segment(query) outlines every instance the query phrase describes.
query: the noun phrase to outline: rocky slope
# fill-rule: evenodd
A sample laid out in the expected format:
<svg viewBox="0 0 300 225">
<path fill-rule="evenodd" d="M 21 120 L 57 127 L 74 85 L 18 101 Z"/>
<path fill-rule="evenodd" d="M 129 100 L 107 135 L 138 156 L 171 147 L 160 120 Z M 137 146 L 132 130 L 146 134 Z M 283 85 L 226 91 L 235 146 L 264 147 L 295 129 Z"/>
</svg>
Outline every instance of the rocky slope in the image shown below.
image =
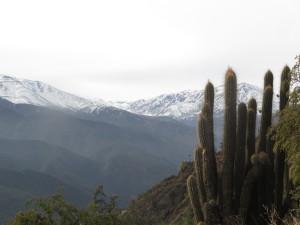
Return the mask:
<svg viewBox="0 0 300 225">
<path fill-rule="evenodd" d="M 165 225 L 185 225 L 194 224 L 193 215 L 188 196 L 186 184 L 187 179 L 189 175 L 194 174 L 194 168 L 193 163 L 189 161 L 185 161 L 179 166 L 179 170 L 178 174 L 169 177 L 156 185 L 146 192 L 142 194 L 135 200 L 130 203 L 127 212 L 137 217 L 140 217 L 144 219 L 144 225 L 154 225 L 158 224 Z M 221 152 L 216 154 L 217 164 L 218 169 L 219 171 L 222 163 L 222 156 Z"/>
</svg>

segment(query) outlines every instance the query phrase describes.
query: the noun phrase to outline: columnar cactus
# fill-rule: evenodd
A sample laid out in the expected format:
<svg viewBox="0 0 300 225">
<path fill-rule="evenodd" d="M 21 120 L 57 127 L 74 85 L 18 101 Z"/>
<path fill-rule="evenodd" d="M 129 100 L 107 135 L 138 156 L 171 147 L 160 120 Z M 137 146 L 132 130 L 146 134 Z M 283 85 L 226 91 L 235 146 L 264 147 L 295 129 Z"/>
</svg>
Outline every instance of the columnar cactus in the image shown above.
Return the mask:
<svg viewBox="0 0 300 225">
<path fill-rule="evenodd" d="M 203 105 L 201 114 L 199 119 L 198 130 L 199 138 L 201 147 L 206 150 L 207 160 L 206 168 L 202 168 L 207 171 L 206 175 L 203 179 L 204 183 L 207 188 L 206 192 L 208 200 L 217 198 L 217 181 L 218 177 L 217 172 L 215 155 L 214 144 L 213 120 L 213 116 L 214 94 L 214 89 L 213 85 L 209 82 L 206 86 L 205 91 L 205 98 L 204 96 L 205 101 Z M 206 177 L 208 175 L 209 179 Z"/>
<path fill-rule="evenodd" d="M 222 204 L 223 212 L 227 215 L 231 215 L 233 212 L 232 206 L 233 192 L 233 179 L 234 163 L 236 143 L 236 112 L 237 90 L 237 81 L 235 72 L 230 68 L 226 71 L 225 80 L 225 98 L 224 121 L 224 128 L 223 151 L 223 158 L 224 156 L 222 179 Z"/>
<path fill-rule="evenodd" d="M 268 128 L 269 128 L 271 124 L 272 115 L 272 111 L 273 91 L 273 75 L 269 70 L 265 75 L 264 84 L 263 103 L 262 109 L 261 122 L 259 134 L 259 139 L 257 148 L 257 152 L 261 152 L 262 151 L 266 152 L 267 140 L 267 136 Z"/>
<path fill-rule="evenodd" d="M 283 188 L 282 178 L 283 179 L 284 158 L 281 157 L 280 152 L 276 153 L 275 166 L 273 162 L 273 144 L 269 136 L 267 139 L 268 128 L 271 124 L 272 110 L 273 86 L 273 75 L 270 70 L 265 74 L 261 124 L 258 144 L 256 149 L 255 142 L 257 104 L 255 99 L 249 99 L 248 109 L 244 103 L 239 104 L 238 109 L 238 124 L 236 116 L 237 86 L 236 75 L 232 69 L 228 69 L 225 76 L 225 98 L 224 121 L 223 160 L 222 170 L 217 175 L 216 161 L 214 149 L 213 117 L 214 99 L 214 90 L 213 86 L 210 82 L 206 85 L 205 94 L 205 100 L 199 117 L 198 130 L 200 143 L 200 147 L 196 147 L 195 152 L 195 162 L 196 178 L 191 175 L 188 180 L 188 189 L 197 224 L 214 225 L 228 222 L 228 218 L 237 213 L 248 225 L 254 222 L 249 220 L 250 216 L 263 214 L 263 209 L 262 204 L 266 203 L 270 205 L 274 203 L 274 166 L 276 174 L 276 184 L 280 186 L 275 188 L 282 196 Z M 288 69 L 285 67 L 282 77 L 282 93 L 288 93 L 288 86 L 286 82 L 288 78 Z M 276 207 L 282 207 L 282 201 L 276 192 Z M 260 204 L 256 207 L 250 207 L 253 203 Z M 287 102 L 286 98 L 281 96 L 283 102 Z M 258 210 L 260 214 L 254 214 Z"/>
<path fill-rule="evenodd" d="M 248 103 L 247 119 L 246 146 L 246 165 L 244 173 L 244 176 L 246 176 L 251 167 L 251 157 L 254 153 L 255 155 L 255 138 L 256 124 L 257 104 L 255 99 L 253 98 L 251 98 Z"/>
<path fill-rule="evenodd" d="M 238 122 L 237 129 L 236 133 L 237 133 L 235 158 L 234 171 L 233 181 L 234 195 L 234 202 L 235 208 L 236 208 L 240 198 L 240 194 L 243 182 L 244 171 L 245 167 L 245 156 L 246 138 L 246 134 L 247 108 L 245 104 L 246 103 L 240 103 L 238 107 Z"/>
<path fill-rule="evenodd" d="M 275 172 L 275 206 L 277 211 L 281 214 L 283 213 L 283 195 L 288 193 L 284 193 L 284 183 L 283 184 L 284 178 L 284 170 L 288 170 L 288 166 L 286 165 L 285 164 L 285 152 L 283 151 L 277 151 L 275 154 L 274 168 Z M 284 109 L 284 108 L 288 102 L 288 98 L 290 83 L 290 70 L 288 66 L 285 66 L 281 74 L 280 95 L 280 111 Z M 287 177 L 288 175 L 288 171 L 285 173 Z M 288 183 L 288 176 L 286 179 Z"/>
<path fill-rule="evenodd" d="M 196 224 L 204 220 L 203 214 L 202 213 L 201 206 L 199 200 L 199 195 L 196 178 L 192 175 L 188 177 L 187 183 L 188 191 L 195 218 L 195 220 Z"/>
<path fill-rule="evenodd" d="M 202 207 L 204 206 L 204 204 L 207 200 L 206 194 L 206 190 L 204 186 L 203 173 L 203 151 L 198 145 L 195 149 L 194 153 L 195 159 L 194 158 L 196 176 L 199 189 L 199 200 Z M 202 211 L 202 208 L 201 209 Z"/>
<path fill-rule="evenodd" d="M 252 195 L 251 194 L 256 183 L 259 178 L 263 175 L 264 171 L 264 170 L 269 164 L 269 160 L 265 152 L 260 152 L 258 155 L 254 154 L 251 158 L 251 162 L 253 166 L 247 175 L 244 182 L 241 194 L 240 202 L 239 213 L 243 220 L 246 220 L 249 212 L 249 207 Z"/>
<path fill-rule="evenodd" d="M 271 125 L 272 115 L 273 88 L 273 75 L 269 70 L 265 75 L 264 84 L 263 103 L 262 107 L 261 120 L 259 134 L 258 144 L 256 149 L 257 153 L 263 152 L 267 152 L 267 136 L 268 130 Z M 257 190 L 258 204 L 257 208 L 260 209 L 257 211 L 263 211 L 263 205 L 267 205 L 267 196 L 268 194 L 268 199 L 272 199 L 273 192 L 269 193 L 268 192 L 271 188 L 272 183 L 270 179 L 273 173 L 272 169 L 268 167 L 263 175 L 257 183 Z M 268 151 L 273 160 L 273 151 Z"/>
</svg>

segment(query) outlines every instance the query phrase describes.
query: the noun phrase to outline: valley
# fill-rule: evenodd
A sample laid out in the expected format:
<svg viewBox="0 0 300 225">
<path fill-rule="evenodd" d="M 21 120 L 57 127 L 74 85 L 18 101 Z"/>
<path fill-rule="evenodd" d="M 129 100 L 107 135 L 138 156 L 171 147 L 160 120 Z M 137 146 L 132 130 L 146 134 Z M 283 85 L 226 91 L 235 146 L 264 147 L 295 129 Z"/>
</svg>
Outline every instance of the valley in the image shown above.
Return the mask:
<svg viewBox="0 0 300 225">
<path fill-rule="evenodd" d="M 49 176 L 56 178 L 60 185 L 52 183 L 47 193 L 54 193 L 59 186 L 71 186 L 83 193 L 81 199 L 71 197 L 76 193 L 70 193 L 70 198 L 77 204 L 81 205 L 89 201 L 88 196 L 98 185 L 102 184 L 109 195 L 115 194 L 119 195 L 118 206 L 124 207 L 137 196 L 165 178 L 178 172 L 178 166 L 183 161 L 192 159 L 194 147 L 197 143 L 197 115 L 203 101 L 203 91 L 186 91 L 176 94 L 162 95 L 153 99 L 124 103 L 109 103 L 102 100 L 90 100 L 67 93 L 37 81 L 32 81 L 5 76 L 1 76 L 0 81 L 0 139 L 0 161 L 2 169 L 8 169 L 14 172 L 16 177 L 21 172 L 26 178 L 28 171 L 38 173 L 40 178 Z M 20 204 L 16 203 L 7 215 L 12 215 L 16 211 L 21 208 L 25 198 L 36 197 L 40 195 L 28 192 L 21 186 L 18 190 L 9 192 L 8 198 L 17 198 Z M 260 88 L 243 83 L 238 86 L 242 93 L 238 96 L 239 101 L 246 101 L 251 97 L 255 97 L 261 102 Z M 215 130 L 222 130 L 222 122 L 221 115 L 223 111 L 222 92 L 222 86 L 216 88 Z M 217 132 L 216 137 L 216 148 L 220 146 L 222 132 Z M 6 192 L 8 187 L 4 186 L 0 191 L 0 195 Z M 23 195 L 17 194 L 23 190 Z"/>
</svg>

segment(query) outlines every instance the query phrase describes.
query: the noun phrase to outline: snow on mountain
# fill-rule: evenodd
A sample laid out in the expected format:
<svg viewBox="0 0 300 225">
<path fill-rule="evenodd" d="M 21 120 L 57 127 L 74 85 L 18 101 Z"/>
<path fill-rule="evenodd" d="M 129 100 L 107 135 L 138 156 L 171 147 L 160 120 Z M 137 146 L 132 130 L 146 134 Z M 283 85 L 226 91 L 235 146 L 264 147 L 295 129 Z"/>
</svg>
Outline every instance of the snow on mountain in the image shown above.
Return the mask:
<svg viewBox="0 0 300 225">
<path fill-rule="evenodd" d="M 75 111 L 90 108 L 89 110 L 93 110 L 93 108 L 105 107 L 106 105 L 103 101 L 99 100 L 95 101 L 76 96 L 60 90 L 39 81 L 31 81 L 31 80 L 15 78 L 10 76 L 0 75 L 0 97 L 9 101 L 16 104 L 30 104 L 40 106 L 44 106 L 57 108 L 70 110 Z"/>
<path fill-rule="evenodd" d="M 120 107 L 120 106 L 124 109 L 135 113 L 152 116 L 167 116 L 180 121 L 187 122 L 195 119 L 200 112 L 201 107 L 203 103 L 204 94 L 204 90 L 194 90 L 192 91 L 183 91 L 178 93 L 170 94 L 164 94 L 157 97 L 145 100 L 144 99 L 132 102 L 128 104 L 119 104 L 115 105 Z M 260 109 L 262 104 L 262 95 L 263 93 L 262 88 L 252 85 L 245 83 L 239 83 L 238 86 L 238 103 L 243 102 L 247 103 L 250 98 L 252 97 L 256 99 L 258 104 L 258 109 Z M 214 111 L 216 116 L 220 116 L 224 109 L 224 85 L 215 87 L 215 107 Z M 274 102 L 273 106 L 274 110 L 278 108 L 278 100 L 276 99 L 276 95 L 274 95 Z"/>
<path fill-rule="evenodd" d="M 195 125 L 195 120 L 199 113 L 203 102 L 204 94 L 204 90 L 189 90 L 171 94 L 164 94 L 157 97 L 145 100 L 144 99 L 131 102 L 106 102 L 100 99 L 87 99 L 62 91 L 42 82 L 16 78 L 10 76 L 0 75 L 0 97 L 16 104 L 29 104 L 57 108 L 76 112 L 80 112 L 88 114 L 97 114 L 104 110 L 109 110 L 108 111 L 121 109 L 138 114 L 152 116 L 166 116 L 191 125 Z M 261 108 L 262 100 L 262 88 L 245 83 L 240 83 L 238 86 L 238 103 L 243 102 L 247 103 L 250 98 L 253 97 L 257 100 L 259 110 Z M 220 117 L 224 109 L 224 85 L 215 87 L 215 116 Z M 273 107 L 274 111 L 278 108 L 278 100 L 275 94 Z"/>
</svg>

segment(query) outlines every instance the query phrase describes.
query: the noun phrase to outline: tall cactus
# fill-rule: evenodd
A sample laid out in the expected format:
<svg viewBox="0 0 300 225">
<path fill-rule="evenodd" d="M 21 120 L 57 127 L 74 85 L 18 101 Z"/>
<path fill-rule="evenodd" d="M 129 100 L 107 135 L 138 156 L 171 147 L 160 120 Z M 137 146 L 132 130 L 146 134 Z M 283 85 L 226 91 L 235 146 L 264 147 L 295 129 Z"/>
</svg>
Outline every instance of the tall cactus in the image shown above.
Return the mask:
<svg viewBox="0 0 300 225">
<path fill-rule="evenodd" d="M 251 157 L 254 153 L 255 155 L 255 138 L 256 124 L 257 104 L 255 99 L 253 98 L 251 98 L 248 103 L 247 120 L 247 132 L 246 148 L 246 164 L 244 172 L 244 176 L 246 176 L 251 167 Z"/>
<path fill-rule="evenodd" d="M 246 128 L 247 122 L 246 124 L 247 114 L 247 108 L 245 103 L 240 103 L 238 107 L 238 122 L 236 134 L 237 135 L 236 144 L 236 148 L 234 166 L 233 186 L 234 190 L 234 202 L 235 208 L 237 208 L 239 202 L 241 189 L 242 189 L 243 180 L 245 165 L 245 155 L 246 133 Z"/>
<path fill-rule="evenodd" d="M 190 176 L 188 180 L 188 189 L 197 224 L 215 225 L 223 222 L 227 223 L 231 215 L 238 213 L 246 222 L 246 224 L 253 224 L 249 216 L 264 214 L 262 204 L 266 202 L 270 205 L 273 203 L 274 183 L 274 176 L 272 152 L 273 144 L 267 134 L 268 129 L 271 124 L 273 91 L 273 74 L 269 70 L 265 75 L 261 124 L 257 149 L 255 145 L 256 116 L 257 112 L 257 104 L 254 98 L 250 99 L 247 109 L 245 104 L 241 103 L 238 108 L 238 124 L 236 113 L 237 88 L 236 75 L 232 69 L 228 69 L 225 76 L 225 98 L 224 121 L 223 160 L 223 164 L 221 172 L 221 176 L 217 174 L 216 161 L 214 150 L 213 115 L 214 101 L 214 90 L 213 86 L 210 82 L 206 85 L 205 92 L 205 100 L 199 117 L 198 128 L 200 147 L 196 147 L 195 152 L 195 163 L 196 177 Z M 280 158 L 280 152 L 277 152 L 275 158 L 276 184 L 283 179 L 282 158 Z M 286 83 L 287 75 L 287 68 L 282 76 L 282 82 L 288 87 Z M 277 195 L 276 200 L 277 204 L 282 202 Z M 288 92 L 288 89 L 282 88 L 282 93 Z M 266 197 L 262 197 L 262 193 L 267 193 Z M 279 189 L 275 189 L 282 193 L 283 188 Z M 252 207 L 253 203 L 260 204 Z"/>
<path fill-rule="evenodd" d="M 225 99 L 224 122 L 224 128 L 223 151 L 224 160 L 223 164 L 222 185 L 223 186 L 222 191 L 222 203 L 223 211 L 225 215 L 230 215 L 234 212 L 232 210 L 233 187 L 233 179 L 234 163 L 236 139 L 236 113 L 237 91 L 237 81 L 235 72 L 230 68 L 226 71 L 225 80 Z"/>
<path fill-rule="evenodd" d="M 259 139 L 257 148 L 257 152 L 261 152 L 262 151 L 266 152 L 267 140 L 267 136 L 268 128 L 270 127 L 272 118 L 272 111 L 273 91 L 273 75 L 270 70 L 265 74 L 264 85 L 263 104 L 262 108 L 262 112 L 259 135 Z"/>
<path fill-rule="evenodd" d="M 284 186 L 283 183 L 284 173 L 284 169 L 288 170 L 288 166 L 286 165 L 285 167 L 285 152 L 283 151 L 277 151 L 275 154 L 274 168 L 275 172 L 275 206 L 277 211 L 278 211 L 281 215 L 283 210 L 282 208 L 284 191 L 283 190 Z M 283 110 L 288 102 L 289 96 L 288 97 L 289 91 L 290 83 L 290 70 L 288 66 L 285 66 L 281 74 L 280 95 L 280 111 Z M 286 176 L 288 176 L 288 172 L 287 171 Z"/>
<path fill-rule="evenodd" d="M 217 196 L 217 181 L 218 177 L 217 172 L 214 145 L 213 119 L 214 94 L 214 87 L 209 81 L 205 89 L 205 95 L 204 97 L 205 101 L 201 113 L 199 121 L 198 129 L 200 144 L 203 149 L 205 149 L 208 158 L 207 163 L 207 168 L 202 168 L 207 170 L 207 175 L 210 179 L 206 179 L 206 177 L 203 178 L 205 184 L 208 188 L 206 192 L 208 200 L 212 199 L 216 200 Z"/>
<path fill-rule="evenodd" d="M 194 153 L 195 159 L 194 158 L 196 177 L 199 190 L 199 199 L 201 206 L 202 207 L 203 207 L 205 202 L 207 201 L 206 192 L 204 185 L 203 174 L 203 151 L 198 145 L 195 149 Z M 201 209 L 202 211 L 202 208 Z"/>
</svg>

